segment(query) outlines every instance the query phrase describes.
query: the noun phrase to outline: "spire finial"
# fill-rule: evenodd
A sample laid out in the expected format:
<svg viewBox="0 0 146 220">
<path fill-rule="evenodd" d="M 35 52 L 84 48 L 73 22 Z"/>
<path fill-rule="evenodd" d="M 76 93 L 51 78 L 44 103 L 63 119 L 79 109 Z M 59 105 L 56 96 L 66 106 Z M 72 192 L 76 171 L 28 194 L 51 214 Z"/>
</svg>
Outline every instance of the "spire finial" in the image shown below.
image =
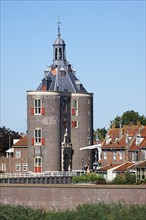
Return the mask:
<svg viewBox="0 0 146 220">
<path fill-rule="evenodd" d="M 58 36 L 60 36 L 60 25 L 61 23 L 59 19 L 59 14 L 58 16 L 58 23 L 57 21 L 58 25 Z"/>
</svg>

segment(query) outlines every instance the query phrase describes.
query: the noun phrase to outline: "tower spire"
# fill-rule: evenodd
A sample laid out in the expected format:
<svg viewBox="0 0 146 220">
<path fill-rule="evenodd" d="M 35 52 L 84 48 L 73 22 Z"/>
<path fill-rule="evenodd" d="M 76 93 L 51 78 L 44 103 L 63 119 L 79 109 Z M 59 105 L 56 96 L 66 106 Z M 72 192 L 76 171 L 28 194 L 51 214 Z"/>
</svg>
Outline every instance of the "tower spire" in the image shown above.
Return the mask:
<svg viewBox="0 0 146 220">
<path fill-rule="evenodd" d="M 61 23 L 59 19 L 59 14 L 58 16 L 58 23 L 57 21 L 58 25 L 58 37 L 60 37 L 60 25 Z"/>
</svg>

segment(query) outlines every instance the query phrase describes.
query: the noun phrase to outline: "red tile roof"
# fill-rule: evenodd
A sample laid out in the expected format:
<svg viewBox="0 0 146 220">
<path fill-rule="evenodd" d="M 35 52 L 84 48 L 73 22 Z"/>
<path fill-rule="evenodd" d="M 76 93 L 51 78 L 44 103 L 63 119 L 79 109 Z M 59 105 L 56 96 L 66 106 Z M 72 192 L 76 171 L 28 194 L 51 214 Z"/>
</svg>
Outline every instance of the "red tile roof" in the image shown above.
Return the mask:
<svg viewBox="0 0 146 220">
<path fill-rule="evenodd" d="M 123 164 L 122 165 L 115 169 L 115 171 L 120 172 L 124 172 L 130 167 L 136 163 L 133 162 L 127 162 Z"/>
<path fill-rule="evenodd" d="M 109 164 L 105 166 L 98 169 L 97 171 L 107 171 L 109 169 L 119 166 L 119 164 Z"/>
<path fill-rule="evenodd" d="M 110 143 L 106 144 L 106 138 L 104 141 L 102 145 L 102 149 L 123 149 L 127 146 L 126 139 L 126 135 L 130 136 L 128 137 L 133 137 L 137 135 L 135 134 L 138 134 L 141 129 L 141 136 L 142 136 L 146 135 L 146 126 L 141 126 L 137 125 L 135 126 L 125 126 L 122 128 L 121 129 L 119 128 L 110 129 L 107 134 L 111 139 Z M 137 148 L 136 144 L 132 143 L 132 147 L 131 150 L 133 147 L 133 150 L 137 149 Z"/>
<path fill-rule="evenodd" d="M 144 127 L 141 131 L 140 133 L 142 137 L 146 137 L 146 126 L 144 126 Z"/>
<path fill-rule="evenodd" d="M 142 161 L 135 165 L 135 168 L 146 168 L 146 160 Z"/>
<path fill-rule="evenodd" d="M 146 147 L 146 139 L 145 137 L 139 145 L 136 145 L 136 140 L 134 140 L 134 141 L 131 145 L 129 149 L 129 150 L 133 151 L 140 150 L 142 148 Z"/>
<path fill-rule="evenodd" d="M 27 146 L 27 136 L 26 136 L 22 138 L 17 142 L 13 145 L 13 147 L 18 146 Z"/>
</svg>

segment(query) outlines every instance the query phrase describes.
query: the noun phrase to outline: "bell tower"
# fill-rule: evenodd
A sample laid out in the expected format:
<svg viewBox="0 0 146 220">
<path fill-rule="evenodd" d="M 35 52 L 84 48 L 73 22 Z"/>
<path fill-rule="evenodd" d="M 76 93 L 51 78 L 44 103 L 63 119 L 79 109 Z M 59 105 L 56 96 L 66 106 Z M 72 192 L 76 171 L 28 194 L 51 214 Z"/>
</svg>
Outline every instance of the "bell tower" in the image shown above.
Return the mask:
<svg viewBox="0 0 146 220">
<path fill-rule="evenodd" d="M 61 38 L 60 27 L 61 22 L 59 20 L 59 16 L 58 19 L 58 31 L 57 38 L 54 43 L 53 46 L 53 64 L 56 65 L 60 65 L 58 64 L 63 63 L 65 64 L 66 62 L 66 56 L 65 45 L 66 45 L 63 39 Z"/>
</svg>

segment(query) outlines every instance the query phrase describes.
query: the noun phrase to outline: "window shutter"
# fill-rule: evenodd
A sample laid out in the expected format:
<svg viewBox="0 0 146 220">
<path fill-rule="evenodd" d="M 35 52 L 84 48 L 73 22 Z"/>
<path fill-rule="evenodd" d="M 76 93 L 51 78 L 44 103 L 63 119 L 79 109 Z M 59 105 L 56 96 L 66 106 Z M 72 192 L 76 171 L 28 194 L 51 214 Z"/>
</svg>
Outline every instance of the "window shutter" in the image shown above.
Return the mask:
<svg viewBox="0 0 146 220">
<path fill-rule="evenodd" d="M 72 108 L 72 116 L 76 115 L 75 114 L 75 110 L 76 109 Z"/>
<path fill-rule="evenodd" d="M 31 115 L 34 115 L 34 108 L 31 108 Z"/>
<path fill-rule="evenodd" d="M 44 145 L 45 145 L 45 139 L 43 137 L 41 140 L 41 144 Z"/>
<path fill-rule="evenodd" d="M 41 110 L 41 114 L 44 115 L 45 115 L 45 108 L 42 108 Z"/>
<path fill-rule="evenodd" d="M 75 121 L 72 121 L 72 128 L 76 127 L 75 126 Z"/>
<path fill-rule="evenodd" d="M 34 145 L 34 138 L 31 138 L 31 145 Z"/>
</svg>

